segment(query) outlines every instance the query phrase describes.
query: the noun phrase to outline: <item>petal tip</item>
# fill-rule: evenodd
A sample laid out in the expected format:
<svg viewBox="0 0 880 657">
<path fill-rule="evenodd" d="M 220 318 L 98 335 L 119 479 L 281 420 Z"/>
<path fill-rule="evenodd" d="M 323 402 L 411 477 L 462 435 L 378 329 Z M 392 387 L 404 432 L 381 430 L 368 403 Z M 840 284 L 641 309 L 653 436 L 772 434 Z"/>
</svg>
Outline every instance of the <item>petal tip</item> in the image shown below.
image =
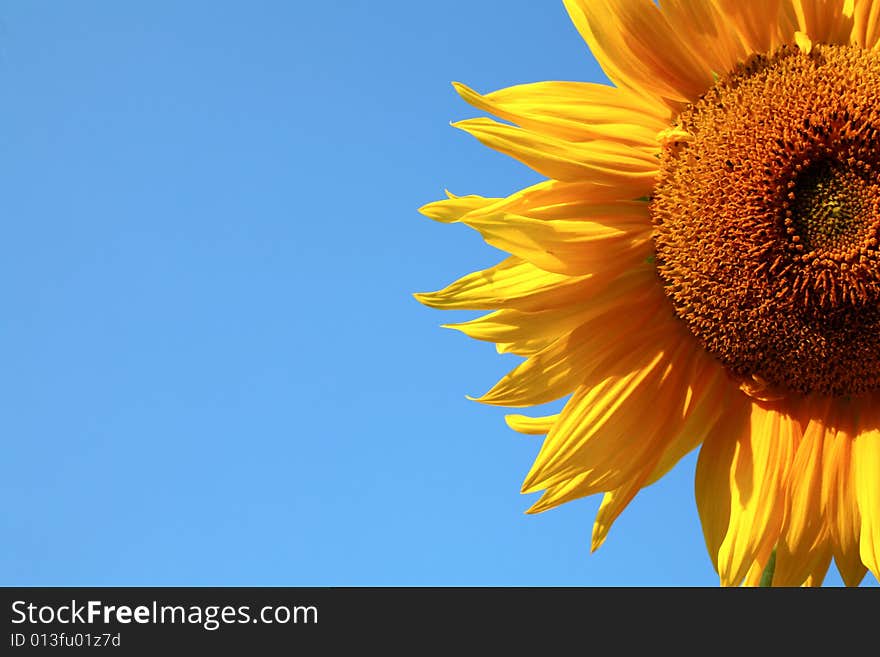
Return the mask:
<svg viewBox="0 0 880 657">
<path fill-rule="evenodd" d="M 424 293 L 413 293 L 412 295 L 415 300 L 421 304 L 428 307 L 441 309 L 443 308 L 442 303 L 438 302 L 436 295 L 436 292 L 428 292 Z"/>
<path fill-rule="evenodd" d="M 812 50 L 813 46 L 813 42 L 808 35 L 801 31 L 797 31 L 794 36 L 796 44 L 801 51 L 806 54 L 810 54 Z"/>
</svg>

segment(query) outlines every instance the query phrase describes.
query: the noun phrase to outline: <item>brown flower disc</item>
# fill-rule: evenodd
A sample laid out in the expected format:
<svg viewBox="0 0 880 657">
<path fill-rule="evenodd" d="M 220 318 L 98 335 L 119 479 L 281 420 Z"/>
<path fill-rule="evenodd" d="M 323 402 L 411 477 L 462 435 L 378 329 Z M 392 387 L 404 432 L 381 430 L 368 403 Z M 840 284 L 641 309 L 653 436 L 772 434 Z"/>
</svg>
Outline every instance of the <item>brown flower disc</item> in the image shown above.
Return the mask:
<svg viewBox="0 0 880 657">
<path fill-rule="evenodd" d="M 758 379 L 788 391 L 829 395 L 854 395 L 878 388 L 880 377 L 880 110 L 880 56 L 856 47 L 816 45 L 809 54 L 789 45 L 768 56 L 757 56 L 718 83 L 679 116 L 676 133 L 682 139 L 665 147 L 661 155 L 661 172 L 651 203 L 658 270 L 677 314 L 712 354 L 737 376 Z"/>
</svg>

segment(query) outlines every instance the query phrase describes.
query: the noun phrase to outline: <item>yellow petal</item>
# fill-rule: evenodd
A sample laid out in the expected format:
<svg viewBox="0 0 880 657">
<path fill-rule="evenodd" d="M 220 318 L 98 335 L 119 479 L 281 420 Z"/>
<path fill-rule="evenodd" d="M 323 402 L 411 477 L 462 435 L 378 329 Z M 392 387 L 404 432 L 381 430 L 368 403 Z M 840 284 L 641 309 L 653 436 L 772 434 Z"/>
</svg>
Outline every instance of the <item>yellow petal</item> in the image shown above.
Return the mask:
<svg viewBox="0 0 880 657">
<path fill-rule="evenodd" d="M 576 82 L 540 82 L 512 87 L 484 95 L 460 83 L 453 83 L 456 90 L 465 100 L 477 108 L 533 131 L 573 142 L 609 139 L 638 146 L 657 147 L 655 134 L 671 121 L 670 111 L 618 88 L 605 85 Z"/>
<path fill-rule="evenodd" d="M 460 331 L 473 339 L 507 345 L 538 340 L 552 342 L 583 324 L 597 312 L 589 302 L 581 302 L 556 308 L 532 312 L 508 309 L 496 311 L 466 322 L 442 325 L 443 327 Z"/>
<path fill-rule="evenodd" d="M 591 552 L 595 552 L 604 542 L 613 523 L 640 490 L 650 468 L 646 466 L 639 475 L 634 477 L 625 485 L 604 494 L 603 498 L 594 523 L 591 542 Z M 528 513 L 539 513 L 584 496 L 582 490 L 584 477 L 580 476 L 557 485 L 550 487 L 528 511 Z"/>
<path fill-rule="evenodd" d="M 796 451 L 790 477 L 788 510 L 777 548 L 777 560 L 773 584 L 781 586 L 799 586 L 825 557 L 827 540 L 827 530 L 821 510 L 822 462 L 830 400 L 826 399 L 815 404 L 811 410 L 811 416 Z"/>
<path fill-rule="evenodd" d="M 474 339 L 506 344 L 511 344 L 539 339 L 553 341 L 594 319 L 612 312 L 630 313 L 634 303 L 640 302 L 645 294 L 656 296 L 656 292 L 649 289 L 660 285 L 650 267 L 645 267 L 611 281 L 596 295 L 585 295 L 581 301 L 556 308 L 531 312 L 510 309 L 502 310 L 462 323 L 443 325 L 447 328 L 458 330 Z"/>
<path fill-rule="evenodd" d="M 592 221 L 612 226 L 621 226 L 635 230 L 635 223 L 642 222 L 644 230 L 650 230 L 651 222 L 645 201 L 635 201 L 621 198 L 621 188 L 598 184 L 593 181 L 571 183 L 549 180 L 518 191 L 505 198 L 484 197 L 475 195 L 457 196 L 447 193 L 449 198 L 426 204 L 418 210 L 430 218 L 443 223 L 457 223 L 468 217 L 476 224 L 491 219 L 497 219 L 509 214 L 526 216 L 531 219 L 542 220 Z"/>
<path fill-rule="evenodd" d="M 509 427 L 515 431 L 528 435 L 543 435 L 549 432 L 553 425 L 557 420 L 559 416 L 558 414 L 540 417 L 532 417 L 516 414 L 510 414 L 505 416 L 505 420 Z"/>
<path fill-rule="evenodd" d="M 606 494 L 594 524 L 592 546 L 593 552 L 603 543 L 613 523 L 639 490 L 657 481 L 669 471 L 679 460 L 702 442 L 705 436 L 712 432 L 727 405 L 727 399 L 735 390 L 728 379 L 724 370 L 712 357 L 702 350 L 697 350 L 693 355 L 693 370 L 688 374 L 689 388 L 683 401 L 683 421 L 670 429 L 668 434 L 662 437 L 665 444 L 656 448 L 657 456 L 652 466 L 633 476 L 631 483 Z"/>
<path fill-rule="evenodd" d="M 798 578 L 792 575 L 795 571 L 791 564 L 785 563 L 793 557 L 784 553 L 780 554 L 778 550 L 775 559 L 775 570 L 772 581 L 772 587 L 821 587 L 830 564 L 832 556 L 830 544 L 826 542 L 816 547 L 815 551 L 809 555 L 810 563 L 805 567 L 799 563 L 796 567 L 801 570 L 806 571 L 805 575 Z M 767 558 L 757 560 L 747 575 L 744 582 L 744 586 L 756 586 L 760 585 Z"/>
<path fill-rule="evenodd" d="M 772 554 L 773 549 L 770 545 L 762 547 L 757 555 L 755 560 L 752 564 L 747 573 L 742 584 L 745 587 L 756 587 L 761 585 L 763 578 L 763 574 L 768 564 Z"/>
<path fill-rule="evenodd" d="M 719 74 L 733 70 L 737 63 L 746 59 L 747 52 L 731 21 L 717 6 L 714 2 L 695 2 L 691 0 L 661 0 L 660 6 L 671 27 L 681 40 L 687 44 L 689 53 L 702 61 L 707 69 Z"/>
<path fill-rule="evenodd" d="M 726 404 L 728 395 L 735 391 L 721 366 L 702 350 L 698 349 L 692 353 L 693 366 L 685 377 L 689 383 L 680 401 L 682 412 L 682 420 L 669 428 L 663 426 L 663 419 L 670 416 L 667 408 L 648 405 L 643 420 L 644 426 L 657 427 L 657 444 L 638 469 L 627 475 L 628 479 L 623 485 L 605 494 L 594 524 L 591 550 L 595 551 L 601 546 L 615 520 L 640 490 L 661 477 L 683 456 L 702 441 L 703 437 L 712 430 Z M 534 513 L 546 510 L 563 503 L 595 493 L 590 474 L 583 474 L 549 487 L 529 512 Z M 646 440 L 652 439 L 649 431 L 643 435 Z"/>
<path fill-rule="evenodd" d="M 471 196 L 454 197 L 430 203 L 419 208 L 420 213 L 436 221 L 444 223 L 453 223 L 461 220 L 465 215 L 474 210 L 480 209 L 497 203 L 503 199 L 469 195 Z"/>
<path fill-rule="evenodd" d="M 534 356 L 545 350 L 575 329 L 602 316 L 605 321 L 629 326 L 633 322 L 626 318 L 633 315 L 632 308 L 641 303 L 655 309 L 661 308 L 657 297 L 660 289 L 654 269 L 647 263 L 641 263 L 639 267 L 616 278 L 598 277 L 582 277 L 574 291 L 578 298 L 572 298 L 565 304 L 551 304 L 541 296 L 527 300 L 531 305 L 542 299 L 545 304 L 537 310 L 531 310 L 522 299 L 518 303 L 525 310 L 513 309 L 503 310 L 466 322 L 443 326 L 461 331 L 473 338 L 495 342 L 499 353 L 511 353 L 528 357 Z M 596 330 L 597 339 L 606 332 Z"/>
<path fill-rule="evenodd" d="M 794 36 L 795 43 L 802 52 L 806 54 L 811 54 L 813 47 L 813 43 L 811 39 L 807 35 L 807 34 L 801 31 L 797 31 Z"/>
<path fill-rule="evenodd" d="M 595 552 L 604 542 L 614 522 L 642 488 L 651 468 L 644 468 L 640 476 L 635 477 L 627 484 L 612 491 L 608 492 L 604 495 L 593 526 L 591 541 L 591 552 Z"/>
<path fill-rule="evenodd" d="M 541 337 L 537 338 L 529 338 L 509 343 L 496 343 L 496 349 L 498 354 L 512 354 L 525 357 L 529 357 L 534 356 L 548 348 L 559 337 Z"/>
<path fill-rule="evenodd" d="M 853 42 L 866 49 L 872 49 L 876 48 L 880 39 L 880 4 L 873 0 L 856 0 L 854 8 L 852 38 Z"/>
<path fill-rule="evenodd" d="M 623 198 L 637 198 L 650 192 L 659 169 L 658 160 L 655 155 L 615 141 L 599 140 L 581 143 L 571 142 L 482 118 L 459 121 L 452 125 L 467 132 L 489 147 L 515 158 L 545 176 L 562 181 L 591 181 L 603 184 L 620 186 Z"/>
<path fill-rule="evenodd" d="M 724 586 L 740 585 L 759 553 L 776 544 L 784 517 L 785 485 L 793 456 L 793 446 L 801 431 L 797 420 L 783 409 L 752 402 L 749 420 L 745 425 L 736 424 L 737 434 L 724 430 L 707 438 L 701 451 L 697 472 L 697 500 L 710 554 L 717 554 L 717 567 Z"/>
<path fill-rule="evenodd" d="M 826 436 L 822 458 L 823 472 L 821 498 L 822 512 L 829 530 L 835 562 L 842 577 L 847 586 L 857 586 L 867 572 L 859 554 L 859 541 L 861 520 L 855 496 L 852 465 L 852 447 L 855 430 L 847 423 L 839 427 L 835 434 Z"/>
<path fill-rule="evenodd" d="M 529 514 L 538 514 L 566 503 L 593 493 L 582 493 L 582 487 L 583 477 L 579 476 L 561 482 L 548 487 L 537 501 L 525 512 Z"/>
<path fill-rule="evenodd" d="M 834 44 L 850 44 L 854 28 L 854 0 L 788 0 L 796 18 L 798 29 L 814 42 Z"/>
<path fill-rule="evenodd" d="M 834 553 L 834 560 L 838 571 L 846 586 L 851 587 L 857 587 L 862 581 L 867 573 L 867 569 L 861 560 L 858 550 L 854 552 L 841 553 L 836 551 Z"/>
<path fill-rule="evenodd" d="M 631 338 L 620 341 L 629 344 L 643 344 L 642 348 L 622 353 L 620 349 L 608 353 L 603 361 L 597 362 L 564 408 L 559 420 L 547 437 L 523 485 L 523 492 L 532 492 L 581 476 L 580 489 L 585 495 L 626 485 L 632 472 L 648 465 L 652 467 L 672 429 L 684 421 L 688 391 L 684 376 L 690 368 L 690 358 L 698 347 L 692 336 L 679 333 L 680 327 L 673 321 L 667 329 L 660 324 L 651 327 L 656 333 L 635 341 Z"/>
<path fill-rule="evenodd" d="M 796 552 L 799 546 L 805 544 L 807 548 L 817 540 L 823 524 L 821 514 L 822 455 L 826 431 L 824 416 L 819 416 L 809 421 L 797 449 L 791 474 L 790 497 L 790 506 L 781 543 L 790 550 Z"/>
<path fill-rule="evenodd" d="M 551 180 L 520 191 L 508 197 L 472 210 L 461 217 L 473 222 L 510 215 L 522 216 L 541 221 L 589 221 L 626 230 L 649 229 L 652 224 L 646 200 L 623 199 L 619 188 L 591 183 L 569 183 Z"/>
<path fill-rule="evenodd" d="M 731 397 L 738 392 L 727 375 L 726 370 L 710 355 L 701 349 L 694 354 L 694 366 L 692 372 L 688 377 L 688 397 L 685 402 L 689 414 L 687 420 L 671 433 L 663 452 L 648 479 L 646 485 L 653 484 L 668 472 L 682 458 L 702 443 L 720 421 L 724 410 L 733 404 Z"/>
<path fill-rule="evenodd" d="M 617 358 L 630 351 L 628 339 L 637 341 L 648 337 L 648 329 L 660 314 L 666 316 L 665 300 L 659 285 L 652 281 L 647 285 L 636 289 L 634 293 L 623 297 L 608 295 L 607 300 L 596 304 L 596 310 L 588 320 L 570 332 L 554 340 L 549 346 L 528 359 L 503 378 L 490 390 L 476 401 L 487 404 L 517 407 L 536 405 L 555 400 L 569 393 L 587 378 L 592 371 L 609 358 Z M 638 313 L 631 312 L 634 307 L 639 309 Z M 613 332 L 607 329 L 613 325 Z"/>
<path fill-rule="evenodd" d="M 593 343 L 586 341 L 587 333 L 591 329 L 579 329 L 557 339 L 544 349 L 529 358 L 504 377 L 481 397 L 470 399 L 485 404 L 512 407 L 522 407 L 538 405 L 558 399 L 570 393 L 591 368 L 595 366 L 595 356 L 590 359 L 590 353 Z"/>
<path fill-rule="evenodd" d="M 830 563 L 831 553 L 828 541 L 817 543 L 811 546 L 809 550 L 795 552 L 783 546 L 777 547 L 776 567 L 773 579 L 773 587 L 819 586 Z M 814 584 L 806 584 L 810 580 Z"/>
<path fill-rule="evenodd" d="M 597 217 L 596 206 L 609 207 L 610 203 L 619 202 L 620 209 L 614 216 L 622 214 L 628 215 L 633 213 L 627 202 L 636 197 L 625 196 L 626 190 L 615 186 L 599 184 L 594 181 L 578 182 L 563 182 L 555 180 L 549 180 L 521 190 L 498 202 L 472 211 L 477 216 L 508 213 L 522 215 L 544 220 L 582 218 L 593 218 Z M 645 208 L 647 204 L 643 201 L 639 203 Z M 643 214 L 647 224 L 651 221 Z"/>
<path fill-rule="evenodd" d="M 740 394 L 731 398 L 713 432 L 709 433 L 700 450 L 695 476 L 695 495 L 707 549 L 714 566 L 718 571 L 718 556 L 722 543 L 730 525 L 731 505 L 729 479 L 739 437 L 748 430 L 751 405 L 745 396 Z"/>
<path fill-rule="evenodd" d="M 470 215 L 463 220 L 467 225 L 479 231 L 488 244 L 517 256 L 547 271 L 574 276 L 589 274 L 615 276 L 638 265 L 653 253 L 651 229 L 646 220 L 633 221 L 631 225 L 612 226 L 596 221 L 562 220 L 541 220 L 513 214 L 484 216 Z M 646 214 L 645 208 L 640 208 L 642 214 Z"/>
<path fill-rule="evenodd" d="M 786 10 L 791 7 L 784 7 L 782 0 L 764 0 L 754 1 L 732 0 L 713 0 L 713 3 L 726 18 L 729 23 L 737 32 L 746 53 L 767 53 L 782 43 L 790 42 L 794 31 L 794 25 L 787 19 Z"/>
<path fill-rule="evenodd" d="M 530 311 L 564 306 L 583 297 L 583 284 L 589 276 L 573 277 L 547 272 L 516 257 L 510 257 L 493 267 L 464 276 L 443 289 L 432 293 L 418 293 L 414 295 L 418 301 L 431 307 L 445 309 L 490 310 L 504 308 L 513 308 Z"/>
<path fill-rule="evenodd" d="M 713 84 L 712 72 L 701 59 L 694 57 L 677 33 L 670 25 L 665 16 L 651 0 L 563 0 L 574 23 L 608 77 L 619 86 L 631 89 L 647 97 L 659 97 L 675 102 L 693 102 Z"/>
<path fill-rule="evenodd" d="M 854 489 L 861 519 L 859 550 L 861 560 L 879 581 L 880 579 L 880 429 L 877 425 L 877 411 L 869 415 L 868 426 L 857 436 L 853 444 Z"/>
<path fill-rule="evenodd" d="M 832 555 L 831 548 L 826 544 L 823 551 L 819 555 L 812 570 L 801 586 L 808 587 L 821 587 L 831 562 Z"/>
</svg>

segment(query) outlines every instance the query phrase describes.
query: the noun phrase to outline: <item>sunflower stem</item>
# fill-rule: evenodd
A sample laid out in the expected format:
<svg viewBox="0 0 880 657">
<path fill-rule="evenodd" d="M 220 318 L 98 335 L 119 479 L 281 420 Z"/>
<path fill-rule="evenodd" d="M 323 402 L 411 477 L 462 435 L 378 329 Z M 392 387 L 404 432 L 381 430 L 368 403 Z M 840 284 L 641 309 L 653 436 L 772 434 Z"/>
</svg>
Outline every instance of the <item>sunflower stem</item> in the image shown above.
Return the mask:
<svg viewBox="0 0 880 657">
<path fill-rule="evenodd" d="M 761 587 L 772 587 L 773 578 L 776 564 L 776 549 L 774 549 L 771 554 L 767 564 L 762 574 L 759 585 Z"/>
</svg>

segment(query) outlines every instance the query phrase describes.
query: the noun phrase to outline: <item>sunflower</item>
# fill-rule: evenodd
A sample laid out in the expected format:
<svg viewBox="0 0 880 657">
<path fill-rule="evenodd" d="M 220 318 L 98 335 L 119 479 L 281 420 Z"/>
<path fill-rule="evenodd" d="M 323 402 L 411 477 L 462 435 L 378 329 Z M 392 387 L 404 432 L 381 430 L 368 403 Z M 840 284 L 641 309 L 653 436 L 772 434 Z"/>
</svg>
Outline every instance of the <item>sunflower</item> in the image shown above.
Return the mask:
<svg viewBox="0 0 880 657">
<path fill-rule="evenodd" d="M 493 267 L 463 277 L 439 291 L 415 296 L 431 308 L 492 311 L 477 319 L 448 326 L 525 359 L 477 401 L 509 407 L 530 407 L 569 397 L 560 413 L 541 417 L 509 415 L 506 422 L 517 432 L 546 436 L 522 492 L 544 492 L 530 511 L 539 512 L 584 496 L 604 494 L 593 529 L 592 549 L 603 543 L 613 522 L 639 491 L 662 477 L 685 455 L 699 447 L 694 490 L 708 552 L 724 586 L 754 585 L 771 576 L 773 586 L 820 585 L 833 558 L 846 585 L 859 585 L 868 570 L 880 579 L 880 3 L 869 0 L 564 0 L 573 22 L 614 86 L 576 82 L 538 82 L 481 94 L 461 84 L 453 85 L 466 102 L 505 121 L 478 118 L 453 124 L 488 146 L 526 164 L 549 179 L 505 198 L 451 195 L 420 210 L 433 220 L 467 225 L 510 256 Z"/>
</svg>

